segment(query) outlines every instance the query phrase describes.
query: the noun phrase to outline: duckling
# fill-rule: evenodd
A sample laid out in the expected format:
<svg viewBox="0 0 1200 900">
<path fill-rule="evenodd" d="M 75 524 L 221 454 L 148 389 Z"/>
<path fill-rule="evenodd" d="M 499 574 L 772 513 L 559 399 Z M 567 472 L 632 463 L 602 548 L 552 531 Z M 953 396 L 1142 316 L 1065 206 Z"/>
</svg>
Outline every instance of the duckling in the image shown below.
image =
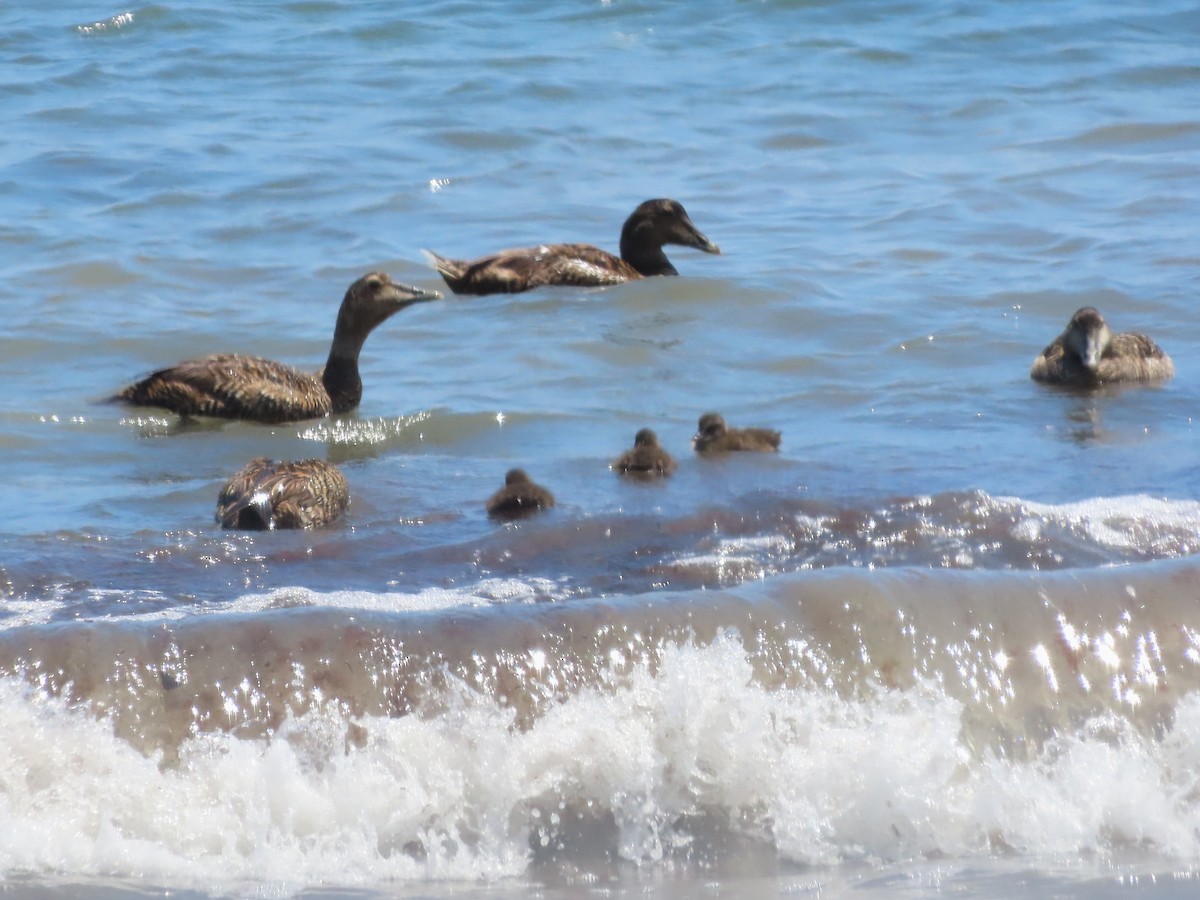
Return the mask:
<svg viewBox="0 0 1200 900">
<path fill-rule="evenodd" d="M 454 293 L 478 295 L 520 292 L 547 285 L 599 286 L 616 284 L 651 276 L 676 276 L 678 272 L 663 252 L 664 244 L 675 244 L 695 248 L 707 253 L 720 254 L 720 248 L 696 228 L 681 203 L 671 199 L 655 199 L 642 202 L 625 221 L 620 237 L 620 257 L 587 244 L 545 244 L 534 247 L 507 250 L 473 260 L 448 259 L 428 251 L 423 251 Z"/>
<path fill-rule="evenodd" d="M 259 457 L 250 462 L 227 482 L 218 496 L 216 517 L 222 528 L 248 530 L 304 529 L 325 526 L 343 514 L 350 500 L 347 480 L 336 467 L 320 459 L 310 459 L 293 462 L 274 462 L 265 457 Z"/>
<path fill-rule="evenodd" d="M 553 496 L 548 490 L 533 482 L 524 470 L 515 467 L 506 473 L 505 485 L 489 498 L 486 504 L 488 515 L 495 518 L 512 519 L 524 517 L 540 510 L 553 507 L 555 502 Z"/>
<path fill-rule="evenodd" d="M 1169 356 L 1148 336 L 1136 333 L 1113 334 L 1099 311 L 1089 306 L 1076 311 L 1062 334 L 1043 350 L 1031 367 L 1031 377 L 1040 382 L 1089 387 L 1105 383 L 1126 382 L 1146 382 L 1172 378 L 1175 366 Z"/>
<path fill-rule="evenodd" d="M 651 428 L 643 428 L 635 435 L 634 446 L 614 462 L 612 466 L 617 473 L 646 477 L 665 477 L 670 475 L 678 468 L 675 459 L 659 445 L 656 433 Z"/>
<path fill-rule="evenodd" d="M 750 428 L 740 429 L 728 428 L 722 416 L 716 413 L 711 412 L 699 417 L 698 432 L 693 439 L 693 444 L 696 451 L 700 453 L 738 451 L 777 452 L 782 437 L 779 431 L 761 428 Z"/>
<path fill-rule="evenodd" d="M 113 399 L 133 405 L 162 407 L 184 416 L 209 416 L 276 424 L 345 413 L 359 406 L 363 391 L 358 365 L 361 348 L 371 331 L 391 316 L 413 304 L 439 299 L 439 292 L 395 284 L 386 273 L 375 272 L 356 280 L 348 289 L 341 304 L 326 365 L 319 373 L 311 374 L 272 360 L 234 354 L 217 355 L 187 361 L 158 371 L 120 391 Z"/>
</svg>

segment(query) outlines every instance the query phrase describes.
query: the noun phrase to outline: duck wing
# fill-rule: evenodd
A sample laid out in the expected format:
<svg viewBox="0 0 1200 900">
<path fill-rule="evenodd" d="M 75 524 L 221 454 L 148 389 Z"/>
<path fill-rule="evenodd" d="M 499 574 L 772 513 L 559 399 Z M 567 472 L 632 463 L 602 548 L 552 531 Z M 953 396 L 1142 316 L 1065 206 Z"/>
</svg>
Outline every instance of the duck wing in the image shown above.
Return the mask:
<svg viewBox="0 0 1200 900">
<path fill-rule="evenodd" d="M 1143 334 L 1133 333 L 1124 333 L 1115 335 L 1110 346 L 1110 355 L 1148 359 L 1163 359 L 1168 357 L 1153 339 Z"/>
<path fill-rule="evenodd" d="M 753 427 L 749 428 L 731 430 L 730 435 L 735 438 L 733 449 L 748 451 L 777 451 L 781 442 L 781 433 L 777 430 Z"/>
<path fill-rule="evenodd" d="M 1032 364 L 1030 375 L 1035 380 L 1045 382 L 1059 382 L 1094 376 L 1080 365 L 1067 358 L 1063 339 L 1061 335 L 1048 344 Z"/>
<path fill-rule="evenodd" d="M 634 267 L 617 256 L 588 244 L 554 244 L 534 248 L 539 252 L 533 264 L 537 285 L 545 284 L 581 286 L 599 286 L 623 283 L 643 277 Z"/>
<path fill-rule="evenodd" d="M 1122 333 L 1114 336 L 1109 348 L 1100 362 L 1097 374 L 1102 381 L 1149 381 L 1170 378 L 1174 375 L 1174 366 L 1170 357 L 1148 336 L 1136 333 Z"/>
<path fill-rule="evenodd" d="M 227 354 L 186 361 L 174 366 L 157 371 L 119 393 L 116 398 L 133 404 L 162 407 L 184 415 L 203 415 L 275 423 L 322 417 L 330 413 L 330 400 L 322 383 L 313 375 L 274 361 L 255 357 Z"/>
</svg>

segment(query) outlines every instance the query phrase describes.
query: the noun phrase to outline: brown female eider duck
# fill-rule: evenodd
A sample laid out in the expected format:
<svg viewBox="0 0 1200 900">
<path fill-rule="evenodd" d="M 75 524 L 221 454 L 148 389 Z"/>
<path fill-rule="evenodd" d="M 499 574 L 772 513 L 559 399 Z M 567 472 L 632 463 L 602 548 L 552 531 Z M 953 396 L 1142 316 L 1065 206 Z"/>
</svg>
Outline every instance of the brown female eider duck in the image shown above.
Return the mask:
<svg viewBox="0 0 1200 900">
<path fill-rule="evenodd" d="M 1099 311 L 1092 307 L 1084 307 L 1075 312 L 1063 333 L 1044 349 L 1031 366 L 1031 377 L 1040 382 L 1088 387 L 1106 383 L 1129 382 L 1145 382 L 1172 378 L 1175 366 L 1169 356 L 1147 335 L 1134 333 L 1113 334 Z"/>
<path fill-rule="evenodd" d="M 294 462 L 274 462 L 262 456 L 251 461 L 226 484 L 218 496 L 216 517 L 222 528 L 248 530 L 306 529 L 324 526 L 339 517 L 350 501 L 347 481 L 336 467 L 317 458 Z"/>
<path fill-rule="evenodd" d="M 705 413 L 699 420 L 698 432 L 693 439 L 694 448 L 699 453 L 736 451 L 777 452 L 782 436 L 779 431 L 761 428 L 750 428 L 740 429 L 728 428 L 722 416 L 716 413 Z"/>
<path fill-rule="evenodd" d="M 505 485 L 488 499 L 486 507 L 489 516 L 497 518 L 514 519 L 531 514 L 541 509 L 553 507 L 555 502 L 551 492 L 531 481 L 523 469 L 515 468 L 506 472 Z"/>
<path fill-rule="evenodd" d="M 480 295 L 520 292 L 547 285 L 599 286 L 616 284 L 651 276 L 674 276 L 679 274 L 661 249 L 666 243 L 696 248 L 707 253 L 719 254 L 721 249 L 695 227 L 681 203 L 670 199 L 655 199 L 642 202 L 623 224 L 620 241 L 620 258 L 588 244 L 552 244 L 508 250 L 474 260 L 452 260 L 424 251 L 454 293 Z"/>
<path fill-rule="evenodd" d="M 232 354 L 216 355 L 184 362 L 156 372 L 119 392 L 114 399 L 134 405 L 162 407 L 185 416 L 213 416 L 272 424 L 309 419 L 347 412 L 357 407 L 363 394 L 357 359 L 366 338 L 374 328 L 407 306 L 439 298 L 438 292 L 395 284 L 387 274 L 377 272 L 361 277 L 349 287 L 339 309 L 332 343 L 325 367 L 314 375 L 271 360 Z"/>
<path fill-rule="evenodd" d="M 634 446 L 613 463 L 613 468 L 618 474 L 651 477 L 665 477 L 670 475 L 678 468 L 675 459 L 664 449 L 660 446 L 655 431 L 644 427 L 635 434 Z"/>
</svg>

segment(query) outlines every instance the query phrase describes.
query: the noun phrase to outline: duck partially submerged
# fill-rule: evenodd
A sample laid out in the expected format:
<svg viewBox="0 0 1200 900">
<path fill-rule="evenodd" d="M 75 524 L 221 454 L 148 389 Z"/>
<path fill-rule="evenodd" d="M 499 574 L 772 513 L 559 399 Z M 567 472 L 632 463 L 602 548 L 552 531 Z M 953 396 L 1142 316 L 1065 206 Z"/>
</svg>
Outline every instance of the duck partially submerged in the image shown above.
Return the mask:
<svg viewBox="0 0 1200 900">
<path fill-rule="evenodd" d="M 275 361 L 236 354 L 215 355 L 186 361 L 160 370 L 118 392 L 114 399 L 134 405 L 162 407 L 184 416 L 211 416 L 272 424 L 310 419 L 348 412 L 357 407 L 363 397 L 358 358 L 366 338 L 374 328 L 407 306 L 440 298 L 440 293 L 394 283 L 386 273 L 374 272 L 355 281 L 347 290 L 339 310 L 326 367 L 314 375 Z"/>
<path fill-rule="evenodd" d="M 617 473 L 645 477 L 665 477 L 670 475 L 678 468 L 675 459 L 659 444 L 656 433 L 651 428 L 643 428 L 635 434 L 634 445 L 613 463 L 613 468 Z"/>
<path fill-rule="evenodd" d="M 626 220 L 621 232 L 619 257 L 588 244 L 550 244 L 507 250 L 473 260 L 448 259 L 428 251 L 424 251 L 452 291 L 458 294 L 481 295 L 520 292 L 547 285 L 604 286 L 652 276 L 674 276 L 679 274 L 663 252 L 663 245 L 672 244 L 695 248 L 707 253 L 720 254 L 720 248 L 697 229 L 680 203 L 671 199 L 653 199 L 641 203 Z"/>
<path fill-rule="evenodd" d="M 320 459 L 310 459 L 293 462 L 273 462 L 264 456 L 253 460 L 229 480 L 220 493 L 217 503 L 216 517 L 222 528 L 247 530 L 306 529 L 324 526 L 338 518 L 350 503 L 349 489 L 346 479 L 336 467 Z"/>
<path fill-rule="evenodd" d="M 1169 356 L 1148 336 L 1136 333 L 1113 334 L 1100 312 L 1093 307 L 1083 307 L 1075 312 L 1063 333 L 1044 349 L 1031 366 L 1031 377 L 1040 382 L 1087 387 L 1106 383 L 1158 381 L 1174 376 L 1174 365 Z"/>
<path fill-rule="evenodd" d="M 694 449 L 699 453 L 741 451 L 764 452 L 777 452 L 781 441 L 780 431 L 762 428 L 729 428 L 720 414 L 709 412 L 700 417 L 698 424 L 698 431 L 693 440 Z"/>
<path fill-rule="evenodd" d="M 512 519 L 527 516 L 539 510 L 553 507 L 555 502 L 553 496 L 548 490 L 533 482 L 524 470 L 515 467 L 506 473 L 505 486 L 492 495 L 485 504 L 489 516 L 497 518 Z"/>
</svg>

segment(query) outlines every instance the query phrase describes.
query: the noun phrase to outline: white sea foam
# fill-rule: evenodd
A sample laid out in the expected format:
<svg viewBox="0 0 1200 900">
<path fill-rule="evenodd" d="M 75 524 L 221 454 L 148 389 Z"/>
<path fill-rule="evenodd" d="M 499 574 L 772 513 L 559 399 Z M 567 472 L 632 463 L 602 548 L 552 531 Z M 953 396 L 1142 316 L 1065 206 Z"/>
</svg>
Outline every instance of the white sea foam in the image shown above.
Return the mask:
<svg viewBox="0 0 1200 900">
<path fill-rule="evenodd" d="M 1200 502 L 1188 500 L 1173 500 L 1145 495 L 1091 498 L 1073 503 L 1045 504 L 1012 497 L 997 497 L 992 501 L 1000 508 L 1013 511 L 1023 516 L 1015 528 L 1015 536 L 1032 542 L 1043 535 L 1047 525 L 1069 528 L 1088 540 L 1107 548 L 1179 555 L 1194 552 L 1200 545 Z"/>
<path fill-rule="evenodd" d="M 329 710 L 287 722 L 268 742 L 212 733 L 185 742 L 178 765 L 162 767 L 113 737 L 108 724 L 9 680 L 0 682 L 0 716 L 7 732 L 0 748 L 0 877 L 67 872 L 79 877 L 134 877 L 174 887 L 279 895 L 314 886 L 374 887 L 439 879 L 489 880 L 522 873 L 540 848 L 553 848 L 590 816 L 618 856 L 648 866 L 694 843 L 703 828 L 733 829 L 796 863 L 834 865 L 848 861 L 894 861 L 933 856 L 985 859 L 998 850 L 1040 858 L 1091 853 L 1102 859 L 1133 849 L 1169 865 L 1200 863 L 1200 805 L 1194 791 L 1200 764 L 1200 698 L 1184 697 L 1176 706 L 1173 726 L 1156 740 L 1117 717 L 1103 716 L 1056 738 L 1029 762 L 965 746 L 962 721 L 971 711 L 930 685 L 850 699 L 825 691 L 770 689 L 755 681 L 742 643 L 726 635 L 711 645 L 670 648 L 655 667 L 641 666 L 563 701 L 526 729 L 515 727 L 513 712 L 459 684 L 436 715 L 350 721 Z"/>
<path fill-rule="evenodd" d="M 563 585 L 550 579 L 534 577 L 525 579 L 491 578 L 460 588 L 429 588 L 413 593 L 354 590 L 323 592 L 301 587 L 282 588 L 262 593 L 246 595 L 219 607 L 223 612 L 250 613 L 295 606 L 383 612 L 429 612 L 460 607 L 529 603 L 565 597 L 567 592 Z"/>
<path fill-rule="evenodd" d="M 82 35 L 92 35 L 122 28 L 133 23 L 135 13 L 127 11 L 112 16 L 106 20 L 97 21 L 87 24 L 76 25 L 77 32 Z"/>
<path fill-rule="evenodd" d="M 709 568 L 721 579 L 743 580 L 750 577 L 762 578 L 769 574 L 767 561 L 792 553 L 795 547 L 793 541 L 782 535 L 761 535 L 721 539 L 712 552 L 683 556 L 672 561 L 671 565 L 692 568 Z"/>
<path fill-rule="evenodd" d="M 279 588 L 264 592 L 247 594 L 230 601 L 197 606 L 167 605 L 167 598 L 155 591 L 96 589 L 88 593 L 97 601 L 97 620 L 119 620 L 124 622 L 179 621 L 201 614 L 248 614 L 298 606 L 380 612 L 431 612 L 459 607 L 473 607 L 541 602 L 568 597 L 571 591 L 564 583 L 547 578 L 532 577 L 524 579 L 491 578 L 459 588 L 429 588 L 415 592 L 375 592 L 362 590 L 318 591 L 298 586 Z M 67 607 L 67 602 L 53 593 L 36 600 L 6 599 L 0 631 L 45 625 L 54 622 Z M 112 607 L 134 608 L 139 604 L 151 605 L 150 611 L 112 614 Z M 75 622 L 88 618 L 84 613 L 75 613 Z"/>
</svg>

